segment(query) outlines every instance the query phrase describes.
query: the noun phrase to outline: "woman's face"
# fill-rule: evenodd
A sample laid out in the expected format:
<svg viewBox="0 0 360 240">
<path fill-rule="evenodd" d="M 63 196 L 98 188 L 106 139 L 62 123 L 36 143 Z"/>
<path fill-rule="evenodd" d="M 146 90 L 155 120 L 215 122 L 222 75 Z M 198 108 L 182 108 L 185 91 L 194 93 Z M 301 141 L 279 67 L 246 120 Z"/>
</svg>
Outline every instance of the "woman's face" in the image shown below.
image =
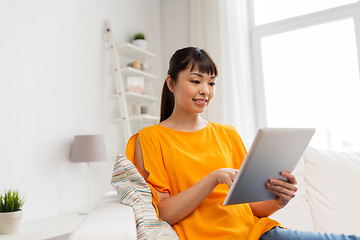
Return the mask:
<svg viewBox="0 0 360 240">
<path fill-rule="evenodd" d="M 169 88 L 173 93 L 175 98 L 175 109 L 180 108 L 190 113 L 202 113 L 206 108 L 215 94 L 215 87 L 216 77 L 217 76 L 199 72 L 196 67 L 192 70 L 189 68 L 185 70 L 180 72 L 178 76 L 178 80 L 176 83 L 169 78 L 167 79 Z"/>
</svg>

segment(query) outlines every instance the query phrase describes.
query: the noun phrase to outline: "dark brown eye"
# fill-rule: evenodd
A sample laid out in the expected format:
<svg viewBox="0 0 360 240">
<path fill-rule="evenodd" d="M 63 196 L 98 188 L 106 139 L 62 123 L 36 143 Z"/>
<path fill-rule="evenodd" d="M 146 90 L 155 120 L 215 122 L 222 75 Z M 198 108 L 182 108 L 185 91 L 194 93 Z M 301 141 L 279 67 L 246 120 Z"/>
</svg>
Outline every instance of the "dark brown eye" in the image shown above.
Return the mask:
<svg viewBox="0 0 360 240">
<path fill-rule="evenodd" d="M 191 80 L 191 82 L 195 84 L 199 84 L 201 82 L 197 80 Z"/>
</svg>

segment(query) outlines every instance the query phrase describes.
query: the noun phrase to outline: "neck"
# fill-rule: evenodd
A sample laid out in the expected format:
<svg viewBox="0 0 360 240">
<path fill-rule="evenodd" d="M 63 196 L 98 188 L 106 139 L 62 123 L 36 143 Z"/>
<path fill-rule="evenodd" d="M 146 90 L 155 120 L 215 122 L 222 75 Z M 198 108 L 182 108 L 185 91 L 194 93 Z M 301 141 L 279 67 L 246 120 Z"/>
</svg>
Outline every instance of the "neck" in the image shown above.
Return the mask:
<svg viewBox="0 0 360 240">
<path fill-rule="evenodd" d="M 208 122 L 200 117 L 200 114 L 196 113 L 192 113 L 192 114 L 182 112 L 174 110 L 172 114 L 169 118 L 162 122 L 161 121 L 161 125 L 177 130 L 184 131 L 196 131 L 201 129 L 206 126 Z"/>
</svg>

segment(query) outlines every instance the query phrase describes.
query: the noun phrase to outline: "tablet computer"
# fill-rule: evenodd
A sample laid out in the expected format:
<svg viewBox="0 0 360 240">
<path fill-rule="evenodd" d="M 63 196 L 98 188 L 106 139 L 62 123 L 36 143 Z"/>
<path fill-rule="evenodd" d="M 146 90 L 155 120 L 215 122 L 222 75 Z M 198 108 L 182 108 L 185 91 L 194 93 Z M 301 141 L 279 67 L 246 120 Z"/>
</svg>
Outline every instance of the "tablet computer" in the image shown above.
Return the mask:
<svg viewBox="0 0 360 240">
<path fill-rule="evenodd" d="M 270 178 L 284 179 L 280 176 L 280 172 L 285 171 L 292 172 L 302 155 L 310 141 L 315 131 L 315 128 L 262 128 L 259 129 L 234 181 L 227 195 L 223 204 L 228 205 L 245 203 L 262 201 L 267 200 L 274 199 L 277 197 L 266 189 L 266 184 Z"/>
</svg>

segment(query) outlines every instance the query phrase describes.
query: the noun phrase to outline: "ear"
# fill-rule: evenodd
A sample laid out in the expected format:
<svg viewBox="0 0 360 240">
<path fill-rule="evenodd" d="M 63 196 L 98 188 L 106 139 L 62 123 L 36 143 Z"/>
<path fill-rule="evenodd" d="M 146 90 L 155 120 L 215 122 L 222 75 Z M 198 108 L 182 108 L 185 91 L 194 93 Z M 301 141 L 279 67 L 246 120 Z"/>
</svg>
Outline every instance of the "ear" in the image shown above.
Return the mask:
<svg viewBox="0 0 360 240">
<path fill-rule="evenodd" d="M 166 81 L 168 89 L 172 92 L 173 92 L 174 86 L 174 82 L 171 78 L 170 75 L 167 75 Z"/>
</svg>

